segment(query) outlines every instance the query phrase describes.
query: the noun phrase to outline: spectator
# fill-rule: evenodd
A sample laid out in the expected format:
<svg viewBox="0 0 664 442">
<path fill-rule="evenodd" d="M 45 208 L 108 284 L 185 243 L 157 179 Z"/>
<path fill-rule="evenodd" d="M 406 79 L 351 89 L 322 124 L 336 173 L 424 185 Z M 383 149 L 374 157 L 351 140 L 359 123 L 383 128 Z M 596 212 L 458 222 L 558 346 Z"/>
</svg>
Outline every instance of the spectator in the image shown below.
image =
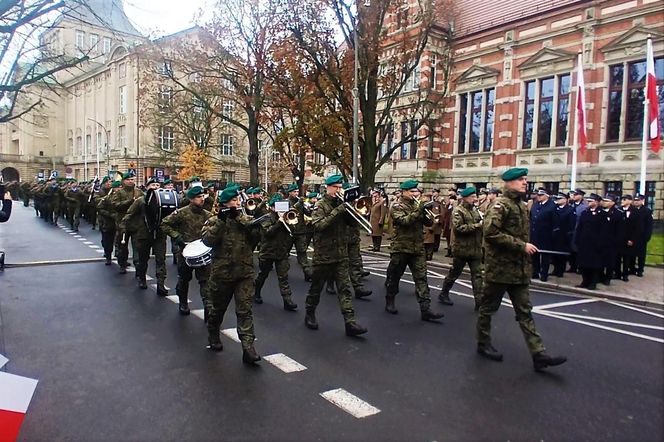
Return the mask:
<svg viewBox="0 0 664 442">
<path fill-rule="evenodd" d="M 602 263 L 601 239 L 599 226 L 601 222 L 601 218 L 599 204 L 601 198 L 598 194 L 591 193 L 587 199 L 588 203 L 588 208 L 582 212 L 575 235 L 575 243 L 577 252 L 576 259 L 577 264 L 582 276 L 582 281 L 577 287 L 595 290 L 599 278 L 599 274 Z"/>
<path fill-rule="evenodd" d="M 636 239 L 635 249 L 636 254 L 632 258 L 631 271 L 630 273 L 634 274 L 638 277 L 642 277 L 644 272 L 645 263 L 645 259 L 647 251 L 647 244 L 652 236 L 653 226 L 653 214 L 651 209 L 645 205 L 645 197 L 640 194 L 636 194 L 634 201 L 634 211 L 639 220 L 640 226 L 641 236 Z"/>
<path fill-rule="evenodd" d="M 538 249 L 551 250 L 553 237 L 553 216 L 555 209 L 555 204 L 551 201 L 547 192 L 545 189 L 539 189 L 537 193 L 537 202 L 533 204 L 530 214 L 530 240 Z M 538 278 L 545 283 L 548 278 L 551 255 L 547 253 L 538 253 L 532 255 L 533 266 L 532 273 L 532 278 Z"/>
<path fill-rule="evenodd" d="M 626 282 L 628 281 L 629 270 L 632 257 L 636 255 L 636 250 L 635 245 L 637 241 L 642 235 L 641 229 L 642 227 L 632 205 L 633 199 L 631 195 L 623 195 L 621 199 L 621 209 L 623 218 L 624 230 L 624 235 L 619 246 L 618 255 L 614 270 L 614 279 L 621 279 Z"/>
<path fill-rule="evenodd" d="M 622 212 L 615 208 L 616 198 L 613 194 L 607 194 L 602 199 L 601 204 L 602 210 L 601 210 L 599 227 L 600 231 L 600 247 L 602 259 L 602 270 L 600 276 L 600 282 L 605 285 L 610 285 L 610 281 L 613 275 L 615 265 L 621 243 L 624 236 L 624 228 Z"/>
<path fill-rule="evenodd" d="M 0 222 L 5 222 L 9 220 L 11 214 L 12 206 L 12 197 L 10 193 L 6 193 L 4 185 L 0 183 Z"/>
<path fill-rule="evenodd" d="M 572 245 L 571 254 L 569 258 L 570 267 L 567 272 L 576 273 L 578 270 L 576 260 L 577 251 L 575 237 L 581 217 L 581 214 L 589 207 L 584 199 L 585 193 L 583 190 L 577 188 L 572 193 L 571 197 L 572 201 L 571 205 L 575 211 L 576 218 L 574 232 L 572 240 Z"/>
<path fill-rule="evenodd" d="M 564 193 L 558 193 L 555 199 L 556 209 L 553 214 L 552 250 L 563 252 L 570 252 L 571 250 L 573 236 L 576 225 L 576 216 L 575 211 L 568 203 L 568 195 Z M 568 255 L 553 255 L 553 262 L 554 266 L 553 275 L 559 277 L 563 278 Z"/>
</svg>

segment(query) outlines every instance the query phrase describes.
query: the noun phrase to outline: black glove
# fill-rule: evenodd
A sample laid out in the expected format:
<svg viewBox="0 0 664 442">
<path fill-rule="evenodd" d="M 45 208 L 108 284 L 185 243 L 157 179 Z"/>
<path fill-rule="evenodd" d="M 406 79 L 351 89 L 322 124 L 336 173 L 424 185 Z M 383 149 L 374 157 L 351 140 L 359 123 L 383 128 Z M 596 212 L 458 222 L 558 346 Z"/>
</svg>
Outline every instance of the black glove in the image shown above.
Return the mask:
<svg viewBox="0 0 664 442">
<path fill-rule="evenodd" d="M 220 219 L 222 221 L 226 221 L 229 215 L 231 210 L 230 208 L 224 207 L 225 208 L 221 208 L 218 213 L 218 219 Z"/>
<path fill-rule="evenodd" d="M 187 245 L 181 236 L 178 236 L 174 241 L 175 245 L 176 245 L 181 249 L 182 249 Z"/>
<path fill-rule="evenodd" d="M 232 206 L 229 210 L 229 214 L 228 215 L 231 219 L 235 219 L 239 216 L 240 212 L 237 208 L 233 207 Z"/>
<path fill-rule="evenodd" d="M 0 184 L 0 200 L 4 199 L 5 192 L 5 188 L 4 184 Z"/>
</svg>

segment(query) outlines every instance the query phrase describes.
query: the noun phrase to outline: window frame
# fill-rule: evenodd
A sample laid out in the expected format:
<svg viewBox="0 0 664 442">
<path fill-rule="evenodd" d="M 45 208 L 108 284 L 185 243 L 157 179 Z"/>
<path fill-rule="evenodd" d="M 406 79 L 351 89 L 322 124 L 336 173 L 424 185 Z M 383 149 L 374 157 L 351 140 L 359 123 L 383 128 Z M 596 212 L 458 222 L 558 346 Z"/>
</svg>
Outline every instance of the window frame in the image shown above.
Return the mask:
<svg viewBox="0 0 664 442">
<path fill-rule="evenodd" d="M 85 32 L 81 30 L 76 30 L 75 33 L 75 47 L 80 51 L 84 51 L 85 49 Z"/>
<path fill-rule="evenodd" d="M 220 155 L 225 156 L 233 156 L 234 144 L 234 138 L 233 134 L 229 133 L 222 133 L 220 137 L 220 148 L 219 146 Z"/>
<path fill-rule="evenodd" d="M 569 135 L 571 130 L 570 111 L 571 72 L 563 72 L 531 79 L 524 81 L 523 98 L 523 122 L 521 126 L 521 150 L 556 148 L 561 148 L 571 147 L 571 141 Z M 549 103 L 553 112 L 551 116 L 549 129 L 547 135 L 543 132 L 541 115 L 543 103 Z M 563 145 L 559 144 L 559 126 L 562 114 L 561 97 L 568 103 L 565 112 L 566 123 L 565 128 L 565 141 Z M 553 97 L 543 97 L 543 82 L 553 80 L 552 89 Z M 562 94 L 563 78 L 568 82 L 568 93 Z M 533 97 L 530 98 L 529 85 L 534 85 Z M 532 117 L 529 118 L 528 109 L 532 105 Z M 528 144 L 527 132 L 532 133 Z M 544 138 L 548 140 L 547 144 L 542 142 Z M 528 124 L 532 124 L 532 128 L 528 129 Z"/>
<path fill-rule="evenodd" d="M 91 50 L 96 52 L 98 50 L 99 36 L 98 34 L 92 33 L 91 33 L 89 37 L 89 42 L 90 48 Z M 93 42 L 94 39 L 94 44 Z"/>
<path fill-rule="evenodd" d="M 111 49 L 112 43 L 112 41 L 110 37 L 103 37 L 102 40 L 102 53 L 105 54 L 109 54 Z"/>
<path fill-rule="evenodd" d="M 495 120 L 496 90 L 495 86 L 481 89 L 467 91 L 459 94 L 457 147 L 456 154 L 470 154 L 489 153 L 493 150 L 495 134 Z M 477 142 L 477 149 L 473 148 L 473 141 L 474 137 L 473 126 L 473 119 L 475 114 L 479 115 L 480 121 Z M 489 133 L 489 126 L 487 123 L 490 110 L 491 112 L 491 128 Z M 475 96 L 479 96 L 479 106 L 474 105 Z M 493 100 L 489 106 L 489 98 L 493 93 Z"/>
<path fill-rule="evenodd" d="M 120 115 L 126 115 L 127 111 L 127 87 L 126 85 L 122 85 L 120 86 L 119 87 L 119 98 L 118 105 L 119 103 L 118 111 Z"/>
<path fill-rule="evenodd" d="M 172 151 L 174 147 L 174 143 L 175 137 L 174 130 L 172 126 L 163 125 L 158 127 L 158 145 L 161 150 L 168 151 Z"/>
</svg>

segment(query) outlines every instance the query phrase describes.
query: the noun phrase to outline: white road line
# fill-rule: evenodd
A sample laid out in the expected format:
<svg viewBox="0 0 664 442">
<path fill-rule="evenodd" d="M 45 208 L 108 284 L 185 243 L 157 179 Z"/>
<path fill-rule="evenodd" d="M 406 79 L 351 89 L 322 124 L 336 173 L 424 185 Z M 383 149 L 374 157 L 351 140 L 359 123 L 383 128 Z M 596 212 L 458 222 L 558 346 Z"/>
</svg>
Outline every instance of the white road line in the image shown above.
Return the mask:
<svg viewBox="0 0 664 442">
<path fill-rule="evenodd" d="M 76 239 L 82 242 L 87 241 L 87 240 L 86 238 L 78 237 Z"/>
<path fill-rule="evenodd" d="M 609 319 L 597 317 L 582 315 L 578 315 L 569 313 L 561 312 L 556 311 L 555 314 L 561 316 L 573 318 L 582 319 L 599 322 L 611 323 L 612 324 L 629 326 L 633 327 L 650 329 L 664 331 L 664 327 L 638 323 Z"/>
<path fill-rule="evenodd" d="M 95 249 L 95 252 L 102 253 L 104 253 L 104 251 L 100 249 Z"/>
<path fill-rule="evenodd" d="M 664 339 L 662 339 L 642 334 L 631 332 L 624 330 L 612 327 L 605 326 L 586 321 L 581 320 L 567 317 L 559 315 L 555 312 L 544 311 L 540 311 L 539 314 L 556 319 L 563 320 L 580 324 L 600 329 L 614 332 L 625 335 L 661 343 L 664 343 Z"/>
<path fill-rule="evenodd" d="M 129 267 L 125 270 L 129 273 L 133 273 L 137 270 L 133 267 Z"/>
<path fill-rule="evenodd" d="M 561 307 L 570 306 L 601 301 L 601 299 L 587 298 L 588 299 L 583 299 L 572 301 L 568 301 L 550 304 L 540 305 L 533 307 L 533 310 L 544 310 L 548 309 Z"/>
<path fill-rule="evenodd" d="M 333 404 L 337 406 L 353 416 L 357 418 L 364 418 L 379 413 L 381 410 L 364 401 L 356 396 L 341 388 L 340 388 L 319 393 L 321 396 Z"/>
<path fill-rule="evenodd" d="M 9 360 L 4 355 L 0 354 L 0 370 Z"/>
<path fill-rule="evenodd" d="M 604 302 L 606 302 L 610 304 L 628 309 L 636 311 L 641 313 L 646 314 L 660 318 L 664 318 L 664 315 L 663 315 L 646 310 L 645 310 L 628 305 L 620 302 L 614 301 L 608 301 L 608 300 Z"/>
<path fill-rule="evenodd" d="M 154 278 L 148 275 L 146 275 L 146 281 L 150 281 L 155 279 Z"/>
<path fill-rule="evenodd" d="M 179 300 L 178 296 L 174 295 L 170 295 L 165 297 L 167 299 L 174 303 L 179 304 Z"/>
<path fill-rule="evenodd" d="M 262 357 L 267 361 L 285 373 L 289 373 L 303 371 L 308 368 L 282 353 L 278 353 Z"/>
<path fill-rule="evenodd" d="M 88 241 L 84 241 L 83 243 L 87 245 L 92 245 L 95 243 Z"/>
<path fill-rule="evenodd" d="M 89 248 L 94 249 L 100 249 L 102 248 L 96 245 L 88 245 Z"/>
<path fill-rule="evenodd" d="M 240 343 L 240 341 L 239 337 L 237 333 L 237 329 L 235 328 L 229 328 L 221 331 L 221 333 L 236 342 Z"/>
<path fill-rule="evenodd" d="M 74 232 L 66 232 L 69 233 L 71 235 L 77 236 L 75 235 L 78 235 Z"/>
<path fill-rule="evenodd" d="M 194 316 L 196 316 L 202 320 L 204 320 L 204 309 L 195 309 L 190 311 Z"/>
</svg>

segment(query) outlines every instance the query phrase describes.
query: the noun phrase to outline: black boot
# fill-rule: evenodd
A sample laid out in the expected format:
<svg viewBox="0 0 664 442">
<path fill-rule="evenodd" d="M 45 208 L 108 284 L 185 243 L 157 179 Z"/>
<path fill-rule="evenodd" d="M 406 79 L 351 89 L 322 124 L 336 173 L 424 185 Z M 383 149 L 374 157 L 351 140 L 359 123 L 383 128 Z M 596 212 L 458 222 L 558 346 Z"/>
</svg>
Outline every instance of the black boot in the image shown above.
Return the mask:
<svg viewBox="0 0 664 442">
<path fill-rule="evenodd" d="M 190 315 L 190 310 L 188 306 L 188 301 L 183 301 L 185 302 L 180 302 L 179 305 L 178 310 L 179 308 L 179 314 L 185 316 Z"/>
<path fill-rule="evenodd" d="M 283 302 L 284 310 L 291 311 L 296 311 L 298 307 L 296 303 L 292 301 L 291 296 L 284 296 L 283 298 Z"/>
<path fill-rule="evenodd" d="M 159 283 L 158 282 L 156 293 L 157 291 L 157 296 L 164 297 L 168 295 L 168 290 L 165 286 L 163 282 Z"/>
<path fill-rule="evenodd" d="M 263 304 L 263 300 L 260 294 L 261 293 L 255 293 L 254 296 L 253 301 L 254 299 L 254 303 L 259 304 Z"/>
<path fill-rule="evenodd" d="M 208 345 L 205 347 L 210 350 L 218 352 L 223 350 L 223 345 L 220 339 L 218 331 L 217 333 L 208 335 Z"/>
<path fill-rule="evenodd" d="M 144 275 L 142 275 L 137 278 L 138 280 L 138 287 L 143 290 L 147 289 L 148 288 L 146 278 Z"/>
<path fill-rule="evenodd" d="M 112 259 L 110 257 L 106 257 L 105 260 L 105 265 L 108 266 L 112 264 Z"/>
<path fill-rule="evenodd" d="M 543 351 L 533 355 L 533 362 L 535 371 L 539 372 L 548 367 L 561 365 L 566 362 L 567 358 L 563 356 L 550 356 Z"/>
<path fill-rule="evenodd" d="M 362 278 L 363 277 L 366 277 L 370 275 L 371 274 L 370 271 L 363 270 L 361 273 Z"/>
<path fill-rule="evenodd" d="M 347 322 L 345 325 L 345 332 L 347 336 L 357 336 L 365 333 L 368 331 L 367 328 L 360 325 L 354 321 L 350 321 L 352 322 Z"/>
<path fill-rule="evenodd" d="M 243 352 L 242 359 L 243 363 L 250 365 L 255 365 L 256 363 L 257 362 L 261 360 L 261 358 L 257 353 L 255 349 L 252 344 L 252 346 L 248 348 L 243 348 Z"/>
<path fill-rule="evenodd" d="M 433 311 L 429 308 L 421 311 L 421 319 L 424 321 L 434 321 L 440 319 L 444 317 L 444 314 L 441 312 L 437 312 Z"/>
<path fill-rule="evenodd" d="M 361 299 L 370 296 L 372 293 L 372 291 L 366 289 L 361 286 L 358 286 L 358 287 L 354 289 L 355 294 L 355 298 Z"/>
<path fill-rule="evenodd" d="M 126 274 L 127 272 L 127 265 L 120 265 L 119 273 L 122 274 Z"/>
<path fill-rule="evenodd" d="M 314 310 L 307 310 L 305 316 L 305 321 L 304 319 L 305 325 L 306 327 L 313 330 L 317 330 L 318 328 L 318 324 L 316 319 L 315 312 Z"/>
<path fill-rule="evenodd" d="M 495 361 L 499 362 L 503 360 L 503 355 L 499 352 L 490 344 L 478 344 L 477 349 L 477 353 L 486 358 Z"/>
<path fill-rule="evenodd" d="M 386 297 L 386 302 L 385 311 L 392 314 L 396 314 L 399 312 L 398 311 L 395 304 L 395 296 L 391 296 L 389 295 L 387 296 Z"/>
<path fill-rule="evenodd" d="M 326 287 L 326 291 L 327 293 L 332 295 L 336 295 L 337 293 L 334 286 L 334 283 L 328 283 Z"/>
<path fill-rule="evenodd" d="M 442 290 L 438 297 L 439 300 L 442 304 L 451 306 L 454 304 L 453 303 L 450 298 L 449 293 L 448 291 Z"/>
</svg>

